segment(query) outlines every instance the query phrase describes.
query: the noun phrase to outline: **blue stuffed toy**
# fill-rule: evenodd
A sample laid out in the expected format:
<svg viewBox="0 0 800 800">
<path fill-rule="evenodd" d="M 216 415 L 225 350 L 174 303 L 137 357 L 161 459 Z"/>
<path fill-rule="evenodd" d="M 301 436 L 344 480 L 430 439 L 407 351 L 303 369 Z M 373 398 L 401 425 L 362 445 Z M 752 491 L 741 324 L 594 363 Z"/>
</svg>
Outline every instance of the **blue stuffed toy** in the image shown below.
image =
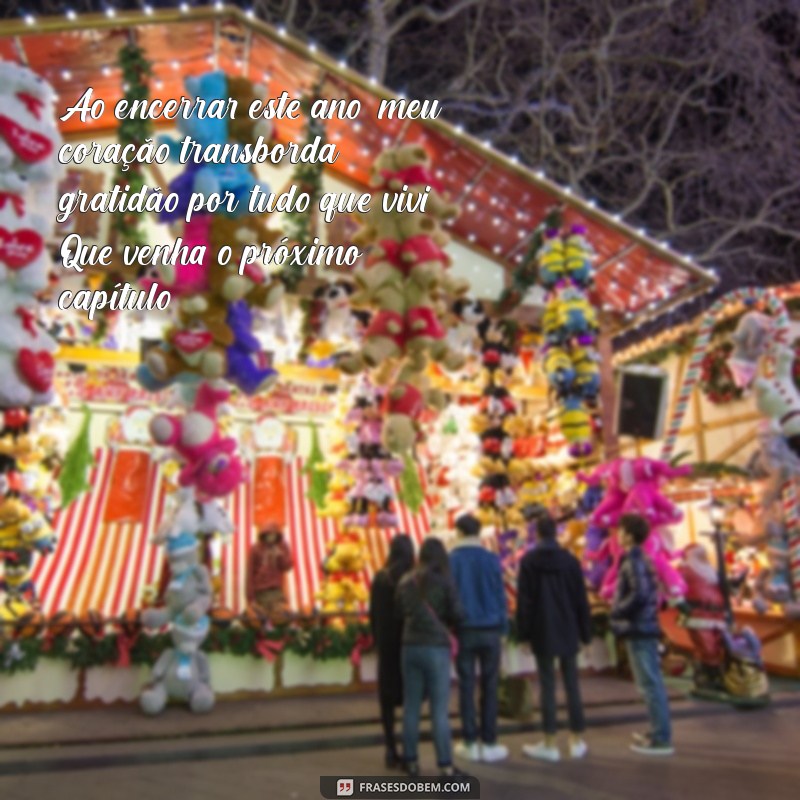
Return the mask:
<svg viewBox="0 0 800 800">
<path fill-rule="evenodd" d="M 234 335 L 234 343 L 227 348 L 227 359 L 228 367 L 226 377 L 244 393 L 250 395 L 269 389 L 278 380 L 278 373 L 265 362 L 260 343 L 252 332 L 252 312 L 245 301 L 237 301 L 229 305 L 226 322 Z"/>
<path fill-rule="evenodd" d="M 161 214 L 160 221 L 168 223 L 185 218 L 192 192 L 198 192 L 207 197 L 212 194 L 218 194 L 223 198 L 228 191 L 237 199 L 236 210 L 230 214 L 225 206 L 220 206 L 219 211 L 235 218 L 248 213 L 248 201 L 252 189 L 257 186 L 265 193 L 269 193 L 269 187 L 256 181 L 249 165 L 242 163 L 196 163 L 190 160 L 185 163 L 184 171 L 169 184 L 169 190 L 178 196 L 179 201 L 175 211 Z M 229 127 L 227 119 L 199 118 L 195 113 L 187 118 L 178 118 L 177 125 L 182 137 L 189 136 L 203 148 L 213 145 L 226 145 L 229 140 Z M 213 71 L 199 76 L 187 77 L 185 83 L 188 95 L 205 100 L 207 104 L 217 100 L 226 101 L 229 96 L 227 79 L 223 71 Z M 173 157 L 178 158 L 182 141 L 163 136 L 163 140 L 169 144 Z"/>
</svg>

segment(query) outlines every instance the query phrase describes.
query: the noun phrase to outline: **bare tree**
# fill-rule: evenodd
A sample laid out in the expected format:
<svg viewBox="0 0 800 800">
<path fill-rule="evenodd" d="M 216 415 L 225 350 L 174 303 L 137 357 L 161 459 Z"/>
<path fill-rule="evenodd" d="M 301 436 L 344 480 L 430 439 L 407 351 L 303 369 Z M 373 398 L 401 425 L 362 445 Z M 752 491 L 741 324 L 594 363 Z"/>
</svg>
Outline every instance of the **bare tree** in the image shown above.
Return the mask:
<svg viewBox="0 0 800 800">
<path fill-rule="evenodd" d="M 456 0 L 255 0 L 258 15 L 316 42 L 364 73 L 410 95 L 441 99 L 446 117 L 551 176 L 719 270 L 725 287 L 748 283 L 771 284 L 800 279 L 800 59 L 800 0 Z M 5 9 L 14 14 L 30 0 L 8 0 Z M 67 5 L 66 0 L 43 0 L 50 9 Z M 92 5 L 91 0 L 75 0 L 73 7 Z"/>
</svg>

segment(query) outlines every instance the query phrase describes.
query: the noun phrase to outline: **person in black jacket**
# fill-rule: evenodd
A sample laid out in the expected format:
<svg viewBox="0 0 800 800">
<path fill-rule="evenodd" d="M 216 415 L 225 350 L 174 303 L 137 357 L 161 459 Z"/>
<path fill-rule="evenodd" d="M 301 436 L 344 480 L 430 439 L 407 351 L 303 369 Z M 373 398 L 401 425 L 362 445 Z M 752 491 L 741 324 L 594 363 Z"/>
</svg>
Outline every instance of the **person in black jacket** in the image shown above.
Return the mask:
<svg viewBox="0 0 800 800">
<path fill-rule="evenodd" d="M 659 605 L 657 580 L 653 566 L 641 548 L 649 534 L 649 522 L 637 515 L 623 515 L 620 520 L 621 545 L 627 551 L 620 564 L 615 597 L 611 613 L 612 628 L 617 635 L 626 639 L 627 650 L 635 681 L 646 702 L 651 728 L 648 734 L 635 734 L 631 750 L 648 755 L 671 755 L 674 751 L 671 740 L 671 727 L 668 700 L 660 665 L 658 643 L 661 633 L 658 618 Z"/>
<path fill-rule="evenodd" d="M 556 741 L 555 659 L 559 658 L 568 704 L 570 736 L 569 751 L 573 758 L 582 758 L 589 751 L 583 736 L 585 724 L 578 680 L 577 659 L 581 642 L 588 644 L 591 639 L 591 618 L 583 574 L 578 559 L 556 542 L 556 524 L 548 514 L 541 514 L 536 521 L 538 543 L 536 547 L 525 555 L 521 563 L 518 581 L 517 622 L 519 640 L 529 642 L 536 659 L 539 678 L 541 710 L 543 721 L 544 741 L 535 745 L 525 745 L 522 750 L 528 757 L 558 762 L 560 754 Z"/>
<path fill-rule="evenodd" d="M 372 582 L 369 607 L 371 631 L 376 646 L 378 661 L 378 693 L 386 752 L 385 761 L 387 768 L 395 768 L 401 760 L 397 750 L 394 726 L 395 708 L 402 705 L 402 682 L 400 661 L 401 657 L 402 621 L 397 616 L 395 606 L 395 592 L 401 580 L 414 566 L 414 552 L 412 540 L 407 534 L 398 534 L 391 540 L 389 554 L 384 568 L 377 573 Z"/>
<path fill-rule="evenodd" d="M 418 567 L 405 577 L 398 586 L 396 599 L 399 616 L 403 619 L 402 654 L 403 698 L 403 741 L 405 765 L 409 775 L 419 775 L 417 752 L 422 701 L 426 694 L 429 698 L 434 742 L 439 770 L 445 775 L 456 774 L 452 761 L 451 738 L 448 713 L 450 693 L 451 648 L 452 632 L 460 626 L 463 616 L 456 589 L 450 574 L 447 552 L 440 540 L 430 537 L 424 542 L 420 551 Z"/>
</svg>

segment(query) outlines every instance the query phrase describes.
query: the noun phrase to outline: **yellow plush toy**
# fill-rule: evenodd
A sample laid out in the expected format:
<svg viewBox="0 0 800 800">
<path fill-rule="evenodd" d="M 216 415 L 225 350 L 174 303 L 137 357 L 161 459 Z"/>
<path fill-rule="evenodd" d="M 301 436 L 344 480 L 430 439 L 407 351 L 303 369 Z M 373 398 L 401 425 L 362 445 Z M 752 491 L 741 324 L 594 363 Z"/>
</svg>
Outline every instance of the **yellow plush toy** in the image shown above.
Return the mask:
<svg viewBox="0 0 800 800">
<path fill-rule="evenodd" d="M 0 549 L 4 550 L 23 549 L 35 549 L 46 552 L 52 549 L 54 534 L 52 529 L 42 513 L 32 511 L 26 504 L 16 498 L 6 497 L 0 504 Z"/>
<path fill-rule="evenodd" d="M 317 511 L 317 516 L 322 517 L 329 517 L 340 518 L 345 516 L 348 512 L 350 503 L 347 498 L 347 492 L 352 482 L 352 478 L 340 470 L 334 470 L 331 475 L 329 482 L 324 506 Z"/>
<path fill-rule="evenodd" d="M 324 563 L 324 570 L 329 573 L 350 572 L 359 572 L 365 568 L 364 552 L 365 548 L 363 538 L 355 533 L 349 532 L 340 536 L 329 546 L 329 554 Z"/>
</svg>

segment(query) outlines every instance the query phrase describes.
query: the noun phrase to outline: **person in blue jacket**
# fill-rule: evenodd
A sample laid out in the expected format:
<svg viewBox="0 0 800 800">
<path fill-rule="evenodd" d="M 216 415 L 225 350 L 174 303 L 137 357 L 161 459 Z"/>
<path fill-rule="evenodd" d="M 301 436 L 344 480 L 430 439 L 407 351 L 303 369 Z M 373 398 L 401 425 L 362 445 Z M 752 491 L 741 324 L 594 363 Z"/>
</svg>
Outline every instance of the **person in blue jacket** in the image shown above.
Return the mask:
<svg viewBox="0 0 800 800">
<path fill-rule="evenodd" d="M 508 748 L 497 741 L 498 691 L 502 636 L 507 632 L 508 623 L 506 598 L 499 556 L 483 547 L 479 536 L 481 528 L 480 522 L 472 515 L 466 514 L 459 517 L 454 524 L 460 536 L 450 555 L 451 570 L 464 612 L 463 622 L 459 630 L 459 647 L 456 663 L 459 682 L 460 711 L 463 729 L 463 741 L 456 745 L 455 754 L 467 760 L 493 762 L 507 758 Z M 476 664 L 480 664 L 480 732 L 477 725 L 475 701 Z"/>
</svg>

